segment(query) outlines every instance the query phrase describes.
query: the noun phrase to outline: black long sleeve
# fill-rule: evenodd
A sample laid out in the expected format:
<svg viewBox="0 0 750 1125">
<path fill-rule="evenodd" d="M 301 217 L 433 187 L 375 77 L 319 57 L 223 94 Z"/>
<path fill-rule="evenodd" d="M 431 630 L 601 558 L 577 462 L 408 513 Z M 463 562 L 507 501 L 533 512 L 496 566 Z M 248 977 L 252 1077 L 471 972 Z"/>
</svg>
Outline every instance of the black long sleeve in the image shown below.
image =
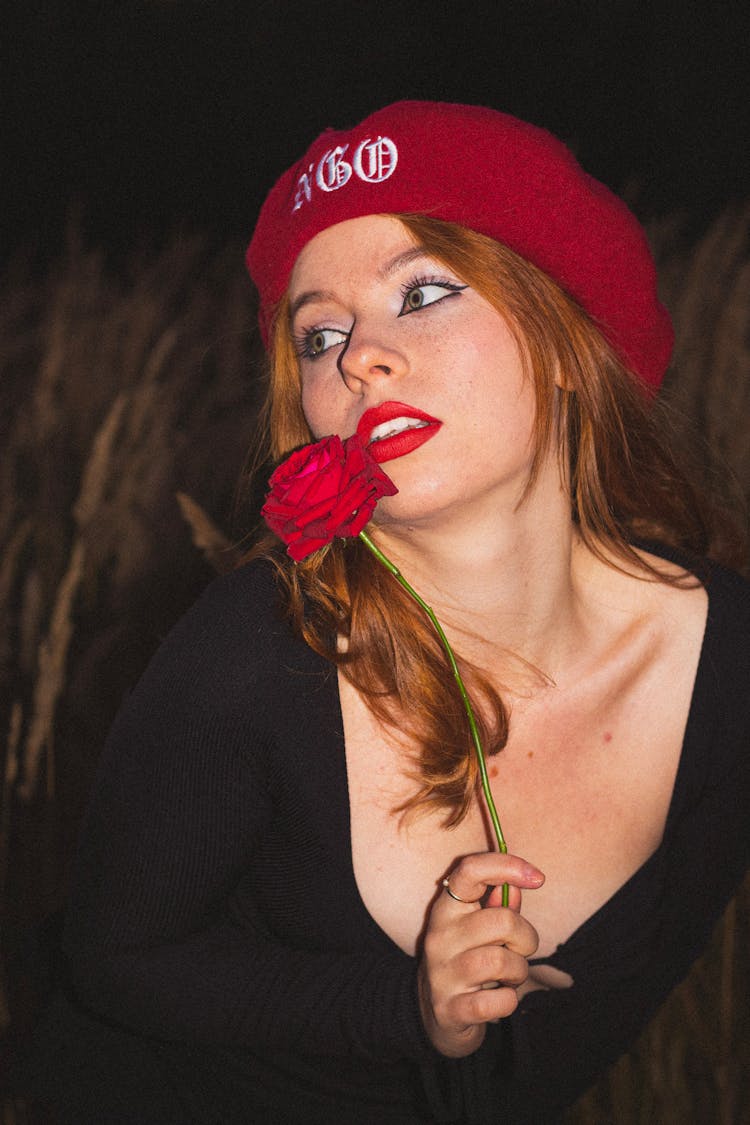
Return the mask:
<svg viewBox="0 0 750 1125">
<path fill-rule="evenodd" d="M 290 912 L 318 912 L 315 824 L 323 810 L 312 810 L 310 848 L 302 847 L 290 865 L 288 856 L 274 857 L 266 846 L 274 813 L 273 775 L 316 768 L 314 759 L 290 762 L 280 742 L 290 723 L 312 748 L 317 742 L 306 694 L 317 695 L 328 672 L 311 668 L 307 649 L 286 643 L 285 654 L 299 659 L 281 678 L 271 637 L 285 628 L 274 620 L 268 574 L 260 597 L 241 578 L 214 586 L 168 639 L 116 722 L 106 750 L 81 847 L 76 884 L 65 937 L 77 996 L 85 1006 L 129 1028 L 167 1039 L 241 1045 L 374 1059 L 426 1057 L 430 1050 L 422 1031 L 416 1001 L 415 962 L 395 947 L 362 949 L 341 918 L 338 948 L 331 950 L 304 938 L 310 933 L 302 920 L 298 942 L 276 936 L 257 907 L 254 884 L 283 882 Z M 295 832 L 305 833 L 308 815 L 300 804 Z M 292 802 L 283 816 L 295 819 Z"/>
</svg>

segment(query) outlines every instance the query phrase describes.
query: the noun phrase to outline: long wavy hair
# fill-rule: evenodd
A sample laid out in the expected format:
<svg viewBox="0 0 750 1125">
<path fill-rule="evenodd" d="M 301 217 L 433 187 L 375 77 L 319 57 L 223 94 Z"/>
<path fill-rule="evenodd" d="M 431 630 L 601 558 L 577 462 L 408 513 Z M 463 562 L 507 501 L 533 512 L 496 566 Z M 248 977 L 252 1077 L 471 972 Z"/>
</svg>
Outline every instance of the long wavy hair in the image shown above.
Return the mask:
<svg viewBox="0 0 750 1125">
<path fill-rule="evenodd" d="M 697 557 L 723 551 L 698 494 L 674 456 L 642 385 L 623 363 L 585 312 L 548 276 L 504 246 L 468 229 L 423 215 L 397 216 L 414 240 L 476 290 L 504 317 L 517 341 L 527 377 L 533 381 L 536 399 L 535 446 L 527 494 L 549 449 L 556 449 L 569 490 L 571 518 L 587 548 L 604 561 L 651 580 L 678 582 L 686 577 L 667 577 L 644 561 L 632 543 L 654 540 Z M 446 827 L 459 823 L 469 808 L 478 779 L 464 707 L 433 629 L 405 592 L 358 541 L 338 541 L 296 565 L 279 551 L 276 540 L 265 536 L 251 554 L 272 559 L 278 571 L 282 599 L 295 631 L 316 651 L 339 668 L 364 699 L 375 718 L 399 736 L 410 749 L 414 793 L 396 812 L 430 808 L 442 810 Z M 291 333 L 288 299 L 281 299 L 272 327 L 269 390 L 261 427 L 265 446 L 258 455 L 276 461 L 298 446 L 314 440 L 302 411 L 299 367 Z M 510 716 L 500 688 L 477 667 L 457 657 L 476 707 L 482 743 L 494 755 L 507 743 Z"/>
</svg>

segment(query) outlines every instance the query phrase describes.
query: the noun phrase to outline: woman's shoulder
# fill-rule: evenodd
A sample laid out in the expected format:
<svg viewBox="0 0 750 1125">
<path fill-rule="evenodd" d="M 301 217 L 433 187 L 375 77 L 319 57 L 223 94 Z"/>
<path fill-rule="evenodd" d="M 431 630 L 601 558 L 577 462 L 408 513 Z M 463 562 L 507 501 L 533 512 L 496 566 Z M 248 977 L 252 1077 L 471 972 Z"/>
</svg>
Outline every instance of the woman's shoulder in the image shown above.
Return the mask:
<svg viewBox="0 0 750 1125">
<path fill-rule="evenodd" d="M 692 557 L 674 548 L 649 545 L 648 554 L 657 567 L 666 568 L 670 578 L 686 577 L 685 583 L 665 587 L 665 597 L 673 597 L 673 604 L 679 605 L 682 600 L 689 600 L 692 591 L 694 601 L 702 596 L 705 605 L 703 638 L 700 674 L 712 680 L 723 696 L 736 687 L 737 700 L 745 714 L 750 715 L 750 581 L 739 573 L 712 559 Z"/>
<path fill-rule="evenodd" d="M 707 602 L 703 652 L 708 651 L 714 670 L 730 674 L 730 679 L 741 679 L 750 702 L 750 694 L 747 690 L 750 673 L 750 582 L 746 577 L 713 559 L 692 557 L 674 549 L 661 547 L 652 550 L 657 564 L 669 567 L 669 573 L 678 578 L 684 574 L 687 579 L 684 585 L 678 584 L 675 588 L 679 594 L 682 589 L 702 591 Z"/>
<path fill-rule="evenodd" d="M 249 612 L 254 618 L 260 613 L 262 618 L 276 613 L 279 602 L 276 568 L 270 560 L 260 558 L 244 564 L 211 580 L 182 620 L 189 619 L 194 615 L 203 613 L 215 618 L 219 623 Z"/>
<path fill-rule="evenodd" d="M 684 591 L 678 586 L 670 588 L 674 605 L 682 596 L 689 599 L 691 590 L 705 598 L 700 653 L 691 697 L 681 781 L 736 788 L 747 799 L 750 780 L 750 582 L 740 574 L 711 559 L 691 559 L 678 552 L 659 548 L 657 559 L 667 559 L 672 567 L 697 578 L 700 584 L 688 584 Z"/>
<path fill-rule="evenodd" d="M 195 603 L 173 627 L 158 647 L 131 696 L 131 702 L 156 708 L 168 700 L 170 712 L 175 710 L 175 700 L 184 711 L 194 712 L 201 709 L 216 713 L 244 707 L 252 700 L 273 694 L 275 684 L 288 675 L 289 669 L 299 668 L 309 672 L 319 658 L 294 634 L 283 612 L 273 564 L 259 559 L 211 581 Z"/>
<path fill-rule="evenodd" d="M 701 578 L 708 592 L 711 613 L 721 619 L 727 617 L 739 630 L 750 621 L 750 580 L 738 573 L 713 560 L 706 560 Z M 750 638 L 745 639 L 750 645 Z"/>
<path fill-rule="evenodd" d="M 710 763 L 711 772 L 722 774 L 750 749 L 750 582 L 740 574 L 711 559 L 692 556 L 669 546 L 650 543 L 637 545 L 638 554 L 653 571 L 634 585 L 637 607 L 644 609 L 649 626 L 649 653 L 664 652 L 666 672 L 659 698 L 660 713 L 669 708 L 679 694 L 678 687 L 689 670 L 690 681 L 688 747 L 700 752 L 704 767 Z M 664 581 L 653 581 L 653 572 L 663 576 Z"/>
<path fill-rule="evenodd" d="M 233 657 L 240 650 L 245 656 L 256 654 L 263 659 L 270 657 L 272 651 L 295 642 L 283 611 L 273 564 L 261 559 L 244 565 L 211 581 L 183 617 L 179 619 L 163 642 L 160 651 L 183 650 L 186 654 L 192 652 L 199 658 Z"/>
<path fill-rule="evenodd" d="M 715 636 L 718 641 L 737 642 L 746 655 L 750 650 L 750 581 L 739 573 L 712 559 L 690 555 L 675 548 L 650 543 L 637 548 L 638 552 L 656 572 L 662 574 L 667 581 L 658 588 L 667 602 L 672 595 L 674 605 L 679 606 L 690 602 L 703 603 L 705 610 L 707 636 Z"/>
<path fill-rule="evenodd" d="M 685 577 L 689 586 L 691 577 L 722 602 L 731 600 L 741 607 L 750 607 L 750 580 L 737 571 L 712 558 L 694 554 L 676 547 L 651 541 L 634 543 L 639 555 L 646 556 L 651 563 L 666 574 L 677 578 Z"/>
<path fill-rule="evenodd" d="M 716 563 L 708 563 L 704 582 L 708 596 L 708 612 L 702 664 L 702 671 L 708 686 L 707 699 L 712 699 L 717 721 L 740 737 L 746 750 L 750 750 L 750 582 L 742 576 Z"/>
</svg>

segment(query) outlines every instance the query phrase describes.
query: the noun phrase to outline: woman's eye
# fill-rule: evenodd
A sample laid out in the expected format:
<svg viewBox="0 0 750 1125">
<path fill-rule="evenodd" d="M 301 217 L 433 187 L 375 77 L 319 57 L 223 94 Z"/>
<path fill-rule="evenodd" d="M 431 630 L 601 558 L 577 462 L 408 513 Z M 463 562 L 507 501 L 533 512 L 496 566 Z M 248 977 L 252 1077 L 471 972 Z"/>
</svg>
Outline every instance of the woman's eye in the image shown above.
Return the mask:
<svg viewBox="0 0 750 1125">
<path fill-rule="evenodd" d="M 330 348 L 346 342 L 348 334 L 340 330 L 325 328 L 316 328 L 304 332 L 296 338 L 297 352 L 300 357 L 314 359 L 325 353 Z"/>
<path fill-rule="evenodd" d="M 467 286 L 446 282 L 414 282 L 403 288 L 403 301 L 399 316 L 418 311 L 447 297 L 452 296 L 463 290 Z"/>
</svg>

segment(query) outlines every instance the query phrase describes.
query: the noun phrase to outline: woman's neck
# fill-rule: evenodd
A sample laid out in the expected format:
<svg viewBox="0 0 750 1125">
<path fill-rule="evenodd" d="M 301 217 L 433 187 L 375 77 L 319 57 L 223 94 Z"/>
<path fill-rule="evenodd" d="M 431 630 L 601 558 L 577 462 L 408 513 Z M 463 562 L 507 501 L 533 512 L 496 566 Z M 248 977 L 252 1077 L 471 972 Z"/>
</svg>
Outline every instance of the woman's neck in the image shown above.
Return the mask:
<svg viewBox="0 0 750 1125">
<path fill-rule="evenodd" d="M 391 523 L 373 529 L 373 538 L 432 608 L 458 650 L 473 660 L 473 650 L 488 646 L 512 652 L 546 671 L 567 656 L 580 634 L 580 572 L 591 565 L 592 557 L 580 541 L 566 503 L 546 505 L 542 514 L 532 495 L 510 518 L 479 527 L 470 520 L 455 520 L 448 526 L 406 528 Z"/>
</svg>

